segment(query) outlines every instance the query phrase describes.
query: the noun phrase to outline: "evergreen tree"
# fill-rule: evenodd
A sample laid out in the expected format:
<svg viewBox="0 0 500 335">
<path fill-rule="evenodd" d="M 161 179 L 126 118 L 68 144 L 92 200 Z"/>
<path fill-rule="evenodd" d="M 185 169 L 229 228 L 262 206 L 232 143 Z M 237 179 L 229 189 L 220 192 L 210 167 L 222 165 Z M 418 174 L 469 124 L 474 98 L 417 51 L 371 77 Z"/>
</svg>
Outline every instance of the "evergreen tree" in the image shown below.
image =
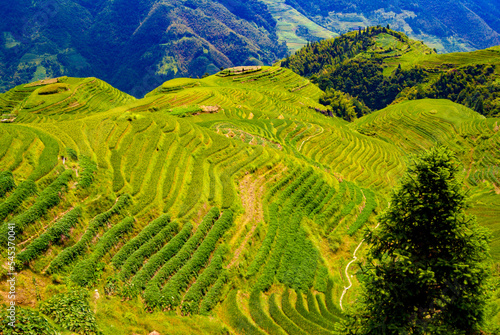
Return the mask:
<svg viewBox="0 0 500 335">
<path fill-rule="evenodd" d="M 371 247 L 368 256 L 368 265 L 364 270 L 364 288 L 359 309 L 349 321 L 347 334 L 478 334 L 483 321 L 487 299 L 486 283 L 488 275 L 488 236 L 485 230 L 477 225 L 474 217 L 465 214 L 467 195 L 457 177 L 459 169 L 455 158 L 449 150 L 444 148 L 434 148 L 418 157 L 410 166 L 399 187 L 392 195 L 390 208 L 379 217 L 380 226 L 365 235 Z"/>
</svg>

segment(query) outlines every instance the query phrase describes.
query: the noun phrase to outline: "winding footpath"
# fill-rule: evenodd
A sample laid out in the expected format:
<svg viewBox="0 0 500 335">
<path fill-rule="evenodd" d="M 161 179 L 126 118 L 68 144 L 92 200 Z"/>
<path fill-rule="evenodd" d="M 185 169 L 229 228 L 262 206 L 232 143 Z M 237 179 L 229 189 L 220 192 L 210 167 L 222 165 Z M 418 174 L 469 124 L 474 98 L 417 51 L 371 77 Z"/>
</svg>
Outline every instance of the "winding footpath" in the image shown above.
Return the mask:
<svg viewBox="0 0 500 335">
<path fill-rule="evenodd" d="M 365 240 L 364 238 L 360 243 L 355 250 L 353 254 L 353 258 L 347 265 L 345 269 L 345 275 L 349 283 L 349 286 L 345 287 L 340 298 L 339 304 L 342 311 L 343 310 L 344 310 L 342 303 L 344 296 L 346 293 L 352 286 L 351 276 L 349 276 L 348 270 L 350 266 L 353 262 L 357 261 L 357 257 L 356 254 L 359 249 L 364 242 Z M 378 228 L 380 224 L 376 224 L 378 225 L 374 228 L 374 230 Z M 390 208 L 390 204 L 389 202 L 389 207 L 387 208 Z"/>
<path fill-rule="evenodd" d="M 356 254 L 359 248 L 360 248 L 364 241 L 364 238 L 360 243 L 355 250 L 353 254 L 353 260 L 350 261 L 347 265 L 345 269 L 345 274 L 347 279 L 349 283 L 349 286 L 345 287 L 340 298 L 340 302 L 339 302 L 341 310 L 345 310 L 343 308 L 342 302 L 345 294 L 352 286 L 351 276 L 349 276 L 348 270 L 351 264 L 357 260 Z"/>
</svg>

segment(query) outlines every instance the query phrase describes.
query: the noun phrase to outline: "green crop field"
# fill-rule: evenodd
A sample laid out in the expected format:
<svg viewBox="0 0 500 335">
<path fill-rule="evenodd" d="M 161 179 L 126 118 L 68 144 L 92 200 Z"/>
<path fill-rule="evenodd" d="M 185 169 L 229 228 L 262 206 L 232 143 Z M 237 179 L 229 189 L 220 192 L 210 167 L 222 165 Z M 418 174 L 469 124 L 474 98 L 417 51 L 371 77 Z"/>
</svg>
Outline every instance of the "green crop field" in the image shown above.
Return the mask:
<svg viewBox="0 0 500 335">
<path fill-rule="evenodd" d="M 21 85 L 0 96 L 0 111 L 16 118 L 0 124 L 0 179 L 1 301 L 7 305 L 8 251 L 6 247 L 10 223 L 14 223 L 17 258 L 17 302 L 26 323 L 39 318 L 62 334 L 148 334 L 154 330 L 164 334 L 335 334 L 336 324 L 345 317 L 343 309 L 356 304 L 361 278 L 358 265 L 363 263 L 366 244 L 359 249 L 357 263 L 346 269 L 367 228 L 376 226 L 376 216 L 388 207 L 388 196 L 403 174 L 412 155 L 440 144 L 452 149 L 463 164 L 462 175 L 471 198 L 469 211 L 492 232 L 491 250 L 494 267 L 500 263 L 500 118 L 487 118 L 463 106 L 444 99 L 424 99 L 399 102 L 349 123 L 317 112 L 326 108 L 318 102 L 323 93 L 316 85 L 287 69 L 276 67 L 251 67 L 238 73 L 223 72 L 201 79 L 175 79 L 164 84 L 138 100 L 95 78 L 59 78 L 56 82 Z M 86 325 L 71 324 L 58 309 L 67 301 L 78 301 L 89 316 Z M 430 55 L 428 62 L 463 62 L 453 55 Z M 397 47 L 398 41 L 388 35 L 377 40 L 381 48 Z M 473 63 L 481 62 L 486 51 L 471 53 Z M 500 324 L 499 308 L 492 308 L 490 319 Z"/>
</svg>

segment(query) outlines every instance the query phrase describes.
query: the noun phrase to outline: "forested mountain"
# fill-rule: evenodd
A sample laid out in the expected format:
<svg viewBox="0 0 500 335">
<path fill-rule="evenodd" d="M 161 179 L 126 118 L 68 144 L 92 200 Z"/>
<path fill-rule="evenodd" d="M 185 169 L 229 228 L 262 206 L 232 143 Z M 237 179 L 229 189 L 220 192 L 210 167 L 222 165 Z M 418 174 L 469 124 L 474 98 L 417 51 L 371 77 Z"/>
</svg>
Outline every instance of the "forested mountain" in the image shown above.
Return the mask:
<svg viewBox="0 0 500 335">
<path fill-rule="evenodd" d="M 330 106 L 331 113 L 352 120 L 374 110 L 379 110 L 389 105 L 406 99 L 435 98 L 445 98 L 464 105 L 486 116 L 497 116 L 500 112 L 500 87 L 498 83 L 500 76 L 500 51 L 498 47 L 469 53 L 456 53 L 440 55 L 418 41 L 412 40 L 402 33 L 378 26 L 368 28 L 345 34 L 337 38 L 311 43 L 283 61 L 282 66 L 287 67 L 299 74 L 308 77 L 326 92 L 321 102 Z"/>
<path fill-rule="evenodd" d="M 237 65 L 254 65 L 269 64 L 286 55 L 286 47 L 277 41 L 276 23 L 263 3 L 251 0 L 244 1 L 172 0 L 160 1 L 152 0 L 130 1 L 126 0 L 106 1 L 64 0 L 31 2 L 22 0 L 13 3 L 1 2 L 0 7 L 4 18 L 0 24 L 0 89 L 4 90 L 25 82 L 64 75 L 79 76 L 96 76 L 135 96 L 141 96 L 168 79 L 183 76 L 201 76 L 206 72 L 213 74 L 222 68 Z"/>
</svg>

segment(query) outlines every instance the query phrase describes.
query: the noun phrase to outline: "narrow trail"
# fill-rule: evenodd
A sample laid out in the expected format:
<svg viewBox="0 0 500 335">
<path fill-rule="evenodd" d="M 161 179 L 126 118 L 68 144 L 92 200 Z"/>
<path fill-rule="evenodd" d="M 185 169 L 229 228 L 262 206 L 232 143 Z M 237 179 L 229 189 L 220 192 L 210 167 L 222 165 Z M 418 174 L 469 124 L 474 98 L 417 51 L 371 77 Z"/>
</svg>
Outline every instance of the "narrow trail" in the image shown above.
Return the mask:
<svg viewBox="0 0 500 335">
<path fill-rule="evenodd" d="M 353 260 L 350 261 L 347 265 L 345 269 L 345 274 L 348 281 L 349 282 L 349 286 L 345 287 L 340 298 L 339 304 L 342 311 L 343 310 L 344 310 L 342 303 L 345 294 L 352 286 L 352 282 L 348 272 L 348 270 L 351 264 L 357 260 L 356 254 L 359 249 L 362 245 L 365 240 L 363 239 L 360 243 L 355 250 L 353 254 Z"/>
<path fill-rule="evenodd" d="M 280 176 L 284 169 L 280 167 L 268 171 L 264 174 L 255 179 L 250 175 L 246 176 L 240 186 L 241 189 L 242 203 L 246 211 L 240 225 L 239 231 L 234 235 L 233 239 L 236 240 L 238 236 L 240 236 L 244 228 L 249 222 L 253 223 L 251 228 L 235 252 L 233 257 L 227 268 L 230 268 L 236 265 L 243 250 L 246 246 L 249 240 L 253 235 L 257 227 L 258 223 L 263 221 L 263 212 L 262 203 L 258 200 L 263 198 L 266 185 L 273 182 L 277 178 Z M 274 174 L 269 180 L 265 177 L 271 174 Z"/>
<path fill-rule="evenodd" d="M 353 258 L 347 265 L 345 269 L 345 275 L 349 283 L 349 286 L 345 287 L 340 298 L 339 304 L 342 311 L 343 310 L 344 310 L 342 303 L 344 297 L 347 292 L 352 286 L 351 275 L 350 277 L 348 272 L 350 265 L 358 259 L 356 255 L 357 252 L 364 242 L 365 240 L 364 238 L 359 244 L 355 250 L 353 254 Z M 378 228 L 380 224 L 376 224 L 378 225 L 374 228 L 374 230 Z M 390 204 L 389 202 L 389 207 L 387 208 L 390 208 Z"/>
</svg>

